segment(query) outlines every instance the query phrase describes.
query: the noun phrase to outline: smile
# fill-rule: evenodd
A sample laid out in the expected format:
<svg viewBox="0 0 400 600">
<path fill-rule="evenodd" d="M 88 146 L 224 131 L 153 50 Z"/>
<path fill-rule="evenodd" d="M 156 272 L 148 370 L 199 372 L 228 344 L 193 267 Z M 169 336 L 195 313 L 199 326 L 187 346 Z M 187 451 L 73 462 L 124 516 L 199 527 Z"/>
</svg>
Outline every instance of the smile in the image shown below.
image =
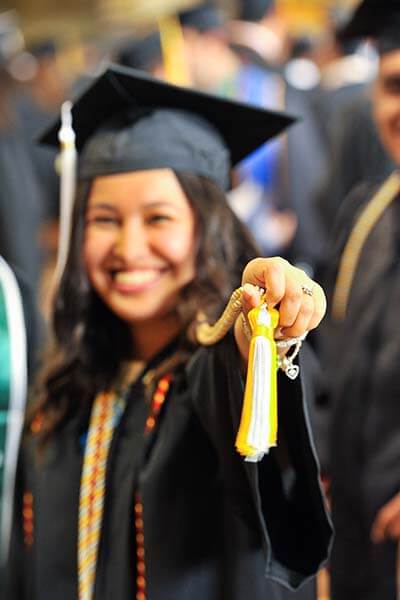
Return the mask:
<svg viewBox="0 0 400 600">
<path fill-rule="evenodd" d="M 113 287 L 122 292 L 134 292 L 141 291 L 150 287 L 159 281 L 163 273 L 160 269 L 141 269 L 137 270 L 116 272 L 113 277 Z"/>
</svg>

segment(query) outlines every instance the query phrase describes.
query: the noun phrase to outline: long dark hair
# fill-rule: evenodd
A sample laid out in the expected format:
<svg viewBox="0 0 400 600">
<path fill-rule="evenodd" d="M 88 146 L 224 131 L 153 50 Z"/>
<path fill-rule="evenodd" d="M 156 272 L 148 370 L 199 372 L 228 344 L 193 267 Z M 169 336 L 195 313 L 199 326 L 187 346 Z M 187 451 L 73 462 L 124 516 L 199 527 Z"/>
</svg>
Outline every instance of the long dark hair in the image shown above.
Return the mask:
<svg viewBox="0 0 400 600">
<path fill-rule="evenodd" d="M 82 250 L 85 232 L 85 217 L 87 202 L 90 192 L 90 184 L 80 184 L 74 210 L 69 254 L 54 306 L 53 329 L 53 339 L 46 354 L 42 371 L 38 379 L 36 398 L 28 418 L 28 424 L 40 414 L 42 422 L 40 435 L 43 442 L 72 415 L 81 409 L 87 413 L 96 394 L 113 386 L 118 376 L 121 364 L 132 356 L 132 343 L 128 326 L 105 305 L 90 285 L 82 262 Z M 197 225 L 196 277 L 181 292 L 177 308 L 182 324 L 181 338 L 174 356 L 164 366 L 164 370 L 184 361 L 196 346 L 191 334 L 191 326 L 200 310 L 210 319 L 216 319 L 234 288 L 240 285 L 241 273 L 247 262 L 257 254 L 255 245 L 247 230 L 231 210 L 222 191 L 212 182 L 201 176 L 184 173 L 175 173 L 194 211 Z"/>
</svg>

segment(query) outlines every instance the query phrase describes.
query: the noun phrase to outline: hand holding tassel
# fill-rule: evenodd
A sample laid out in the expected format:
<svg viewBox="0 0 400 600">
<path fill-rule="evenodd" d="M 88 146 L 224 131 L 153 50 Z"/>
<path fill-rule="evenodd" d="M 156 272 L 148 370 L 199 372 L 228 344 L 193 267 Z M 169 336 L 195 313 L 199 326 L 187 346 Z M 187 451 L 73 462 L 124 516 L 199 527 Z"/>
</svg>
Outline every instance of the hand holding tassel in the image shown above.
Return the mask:
<svg viewBox="0 0 400 600">
<path fill-rule="evenodd" d="M 220 318 L 215 324 L 211 325 L 200 319 L 196 329 L 197 340 L 202 345 L 212 345 L 221 339 L 235 323 L 235 337 L 238 348 L 247 366 L 247 374 L 244 400 L 240 425 L 236 441 L 236 448 L 246 461 L 258 462 L 277 442 L 278 424 L 277 375 L 278 365 L 291 380 L 297 377 L 300 368 L 292 362 L 299 350 L 302 342 L 308 331 L 316 327 L 324 316 L 326 309 L 325 295 L 321 287 L 310 279 L 305 272 L 289 264 L 286 260 L 279 258 L 260 258 L 250 261 L 243 272 L 242 287 L 234 291 L 229 302 Z M 284 356 L 290 347 L 295 347 L 290 357 Z"/>
<path fill-rule="evenodd" d="M 325 295 L 319 285 L 309 279 L 305 273 L 279 258 L 255 259 L 248 264 L 243 275 L 242 298 L 243 309 L 251 329 L 251 337 L 249 342 L 243 328 L 243 319 L 237 318 L 235 325 L 235 334 L 237 343 L 242 355 L 247 361 L 247 374 L 244 400 L 240 425 L 236 440 L 236 448 L 246 461 L 257 462 L 277 443 L 278 423 L 277 376 L 278 362 L 277 349 L 275 341 L 277 330 L 280 338 L 304 336 L 309 330 L 317 326 L 326 311 Z M 265 288 L 262 299 L 256 285 Z M 282 355 L 289 349 L 283 344 L 280 350 Z M 279 305 L 279 312 L 273 307 Z"/>
<path fill-rule="evenodd" d="M 260 295 L 255 286 L 265 289 L 265 303 L 271 308 L 279 306 L 279 320 L 275 336 L 276 340 L 294 337 L 300 337 L 318 326 L 326 311 L 326 300 L 324 292 L 318 284 L 308 277 L 306 273 L 300 269 L 291 265 L 288 261 L 278 257 L 273 258 L 257 258 L 249 262 L 244 270 L 242 280 L 243 291 L 242 298 L 243 311 L 247 313 L 260 304 Z M 243 357 L 247 361 L 249 350 L 249 342 L 243 330 L 242 319 L 238 318 L 235 325 L 235 336 L 238 347 Z M 288 349 L 279 349 L 279 354 L 283 355 Z"/>
</svg>

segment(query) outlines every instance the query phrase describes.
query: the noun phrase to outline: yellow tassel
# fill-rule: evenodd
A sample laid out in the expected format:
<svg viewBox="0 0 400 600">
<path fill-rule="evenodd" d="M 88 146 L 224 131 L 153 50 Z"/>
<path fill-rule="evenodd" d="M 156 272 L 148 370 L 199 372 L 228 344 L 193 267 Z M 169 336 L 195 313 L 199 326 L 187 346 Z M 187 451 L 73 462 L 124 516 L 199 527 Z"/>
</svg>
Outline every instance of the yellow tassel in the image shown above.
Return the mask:
<svg viewBox="0 0 400 600">
<path fill-rule="evenodd" d="M 236 442 L 236 447 L 239 453 L 251 462 L 257 462 L 268 452 L 270 447 L 276 446 L 278 426 L 277 391 L 277 354 L 274 333 L 279 320 L 279 312 L 275 309 L 268 309 L 264 303 L 249 312 L 248 317 L 252 333 L 250 344 L 247 375 L 241 420 Z"/>
<path fill-rule="evenodd" d="M 159 27 L 166 81 L 178 85 L 189 85 L 190 79 L 185 57 L 185 48 L 182 30 L 178 17 L 174 16 L 169 16 L 159 21 Z"/>
</svg>

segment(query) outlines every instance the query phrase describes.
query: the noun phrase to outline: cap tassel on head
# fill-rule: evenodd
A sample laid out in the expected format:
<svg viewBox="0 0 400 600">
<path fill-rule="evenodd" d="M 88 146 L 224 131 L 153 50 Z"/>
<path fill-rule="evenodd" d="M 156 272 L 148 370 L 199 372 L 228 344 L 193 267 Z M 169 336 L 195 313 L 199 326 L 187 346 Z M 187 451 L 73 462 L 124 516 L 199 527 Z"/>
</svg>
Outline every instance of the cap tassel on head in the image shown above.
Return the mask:
<svg viewBox="0 0 400 600">
<path fill-rule="evenodd" d="M 68 253 L 71 228 L 72 214 L 74 200 L 76 188 L 77 152 L 75 146 L 75 133 L 72 126 L 72 103 L 68 101 L 63 103 L 61 110 L 61 127 L 58 134 L 60 145 L 59 165 L 60 173 L 60 207 L 59 230 L 59 241 L 57 262 L 56 269 L 56 280 L 60 281 L 66 262 Z"/>
<path fill-rule="evenodd" d="M 276 345 L 274 339 L 274 331 L 278 324 L 279 314 L 277 310 L 268 308 L 263 302 L 261 305 L 251 310 L 248 315 L 248 319 L 252 333 L 250 344 L 244 400 L 240 425 L 236 440 L 236 447 L 239 453 L 249 462 L 256 462 L 269 452 L 269 449 L 277 444 L 278 419 L 277 402 L 277 375 L 278 365 Z"/>
<path fill-rule="evenodd" d="M 185 57 L 185 49 L 182 29 L 178 17 L 174 16 L 169 16 L 159 21 L 159 29 L 165 73 L 166 80 L 171 83 L 184 86 L 190 84 L 190 79 L 187 65 Z"/>
</svg>

